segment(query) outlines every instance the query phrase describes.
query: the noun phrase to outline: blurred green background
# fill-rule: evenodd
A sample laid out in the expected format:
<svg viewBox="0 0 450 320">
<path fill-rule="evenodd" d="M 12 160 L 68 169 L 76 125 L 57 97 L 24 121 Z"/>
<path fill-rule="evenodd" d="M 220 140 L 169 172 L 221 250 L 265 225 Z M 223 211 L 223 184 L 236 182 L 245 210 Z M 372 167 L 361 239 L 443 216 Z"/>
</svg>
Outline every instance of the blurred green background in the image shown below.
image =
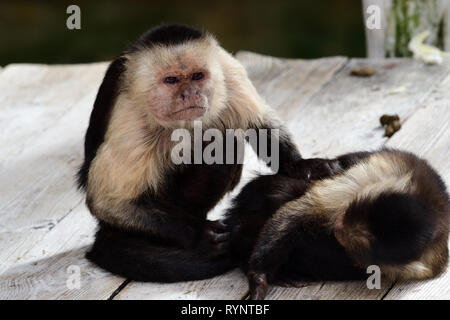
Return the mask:
<svg viewBox="0 0 450 320">
<path fill-rule="evenodd" d="M 223 46 L 230 51 L 249 50 L 269 55 L 285 57 L 310 58 L 334 55 L 365 56 L 364 31 L 361 4 L 361 0 L 272 1 L 266 0 L 252 1 L 186 1 L 171 0 L 135 1 L 7 1 L 1 0 L 0 5 L 0 65 L 22 62 L 57 63 L 75 63 L 99 61 L 112 59 L 128 44 L 134 40 L 145 30 L 162 22 L 179 22 L 207 29 L 215 34 Z M 81 30 L 67 30 L 66 25 L 67 14 L 66 9 L 69 4 L 78 4 L 81 9 Z"/>
</svg>

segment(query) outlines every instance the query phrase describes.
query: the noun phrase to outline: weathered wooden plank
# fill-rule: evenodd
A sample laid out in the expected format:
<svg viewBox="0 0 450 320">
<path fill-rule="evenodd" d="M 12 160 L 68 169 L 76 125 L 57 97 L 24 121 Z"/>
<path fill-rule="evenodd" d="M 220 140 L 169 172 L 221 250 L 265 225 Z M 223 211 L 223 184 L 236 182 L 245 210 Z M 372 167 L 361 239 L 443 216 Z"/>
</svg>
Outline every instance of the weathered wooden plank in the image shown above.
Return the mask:
<svg viewBox="0 0 450 320">
<path fill-rule="evenodd" d="M 277 110 L 279 116 L 285 121 L 290 119 L 291 115 L 301 108 L 304 103 L 309 99 L 332 78 L 335 73 L 346 64 L 347 58 L 338 56 L 334 57 L 310 60 L 276 58 L 257 54 L 249 52 L 238 52 L 237 57 L 247 69 L 250 78 L 260 93 L 265 99 L 267 103 Z"/>
<path fill-rule="evenodd" d="M 96 226 L 96 222 L 84 205 L 80 204 L 65 218 L 47 233 L 43 237 L 40 241 L 33 243 L 25 254 L 11 264 L 8 269 L 0 275 L 0 299 L 108 299 L 125 279 L 110 274 L 91 264 L 84 256 L 86 251 L 92 242 Z M 67 286 L 75 276 L 70 268 L 75 268 L 79 275 L 80 288 Z"/>
<path fill-rule="evenodd" d="M 59 223 L 70 217 L 72 220 L 75 213 L 71 211 L 82 203 L 83 196 L 75 189 L 74 174 L 82 159 L 83 138 L 96 92 L 106 67 L 104 63 L 100 64 L 66 67 L 44 67 L 45 71 L 41 77 L 33 78 L 33 74 L 40 74 L 38 66 L 17 67 L 9 69 L 7 76 L 1 82 L 4 87 L 8 87 L 8 80 L 11 84 L 3 101 L 8 104 L 4 107 L 16 110 L 17 126 L 14 130 L 24 130 L 26 136 L 21 136 L 10 133 L 9 138 L 17 144 L 2 144 L 0 148 L 3 162 L 0 171 L 0 195 L 1 199 L 0 212 L 0 274 L 11 282 L 10 274 L 21 271 L 24 281 L 32 286 L 28 287 L 15 283 L 10 287 L 3 286 L 0 294 L 6 297 L 11 296 L 18 297 L 22 294 L 28 297 L 46 294 L 47 284 L 29 270 L 16 268 L 16 263 L 22 263 L 29 252 L 47 235 L 54 235 L 56 231 L 70 239 L 70 233 L 74 232 L 71 238 L 76 238 L 86 224 L 89 231 L 89 221 L 77 221 L 80 231 L 70 224 L 63 224 L 60 228 Z M 48 246 L 48 250 L 56 254 L 47 262 L 58 267 L 65 262 L 66 257 L 76 258 L 83 264 L 81 251 L 67 254 L 51 248 L 59 246 L 58 242 L 50 243 L 46 240 L 42 245 Z M 38 112 L 37 121 L 46 125 L 45 130 L 39 131 L 41 126 L 34 124 L 31 129 L 27 119 L 31 102 L 29 95 L 46 104 L 37 104 L 35 108 L 44 110 Z M 103 277 L 101 281 L 105 288 L 104 297 L 109 296 L 123 280 L 110 280 Z M 52 91 L 53 87 L 41 86 L 40 82 L 54 83 L 56 92 L 39 92 L 43 88 Z M 3 121 L 12 121 L 12 115 L 2 110 L 1 115 Z M 67 294 L 55 289 L 51 293 L 55 296 Z M 98 288 L 103 288 L 97 282 L 93 281 Z M 55 269 L 55 280 L 59 278 Z M 10 288 L 19 288 L 17 292 Z M 16 76 L 15 69 L 20 76 Z M 45 112 L 47 106 L 49 114 Z"/>
<path fill-rule="evenodd" d="M 292 288 L 272 287 L 269 291 L 266 299 L 271 300 L 349 300 L 372 300 L 381 299 L 390 286 L 390 282 L 382 281 L 380 289 L 376 289 L 368 290 L 364 282 L 354 281 L 350 281 L 348 282 L 321 282 L 311 283 L 302 288 Z"/>
<path fill-rule="evenodd" d="M 393 136 L 387 144 L 388 146 L 405 149 L 413 152 L 427 159 L 430 163 L 442 176 L 447 185 L 450 186 L 450 89 L 450 75 L 439 87 L 434 95 L 424 103 L 424 107 L 415 113 L 413 117 L 407 121 L 401 130 Z M 450 269 L 445 274 L 434 280 L 416 282 L 412 281 L 396 283 L 385 299 L 450 299 Z"/>
<path fill-rule="evenodd" d="M 334 77 L 332 81 L 317 94 L 300 110 L 296 113 L 288 124 L 303 154 L 307 156 L 317 156 L 332 157 L 346 152 L 379 148 L 387 141 L 379 124 L 379 117 L 385 113 L 398 113 L 402 119 L 406 119 L 419 109 L 432 92 L 448 73 L 448 67 L 428 68 L 421 63 L 407 59 L 391 59 L 376 61 L 354 59 Z M 384 281 L 380 289 L 367 289 L 365 282 L 324 282 L 298 289 L 287 289 L 275 287 L 269 291 L 267 299 L 381 299 L 392 284 Z M 377 70 L 378 74 L 370 78 L 361 78 L 349 76 L 350 70 L 360 65 L 366 65 Z M 402 94 L 392 95 L 387 93 L 388 89 L 407 85 L 408 91 Z M 383 66 L 393 64 L 397 66 L 392 69 L 384 69 Z"/>
<path fill-rule="evenodd" d="M 241 52 L 236 55 L 246 68 L 252 81 L 266 101 L 277 110 L 282 118 L 287 119 L 290 113 L 294 112 L 296 108 L 301 108 L 304 103 L 332 78 L 333 74 L 345 64 L 347 58 L 337 57 L 313 60 L 303 60 L 281 59 L 269 57 L 247 52 Z M 115 299 L 161 299 L 161 293 L 163 297 L 178 299 L 239 299 L 245 295 L 248 290 L 246 278 L 237 270 L 228 274 L 210 280 L 167 285 L 139 283 L 130 283 L 117 295 Z M 254 171 L 264 171 L 264 167 L 252 152 L 247 149 L 243 175 L 241 181 L 234 191 L 226 197 L 218 205 L 209 215 L 210 219 L 218 218 L 228 205 L 230 200 L 250 178 Z"/>
<path fill-rule="evenodd" d="M 379 117 L 385 113 L 397 113 L 403 120 L 408 118 L 417 109 L 449 72 L 449 68 L 445 66 L 427 66 L 420 62 L 409 59 L 398 59 L 372 60 L 352 59 L 332 80 L 303 107 L 296 112 L 288 122 L 288 126 L 305 157 L 320 156 L 332 157 L 342 153 L 371 148 L 376 149 L 385 143 L 387 138 L 383 136 L 384 131 L 379 125 Z M 376 70 L 376 74 L 371 77 L 362 78 L 349 75 L 351 70 L 361 66 L 366 66 Z M 405 86 L 407 91 L 395 94 L 389 94 L 389 90 Z"/>
<path fill-rule="evenodd" d="M 32 143 L 36 136 L 55 126 L 59 119 L 87 95 L 91 95 L 97 89 L 106 67 L 106 63 L 96 63 L 92 64 L 51 66 L 18 64 L 8 65 L 0 75 L 0 111 L 0 125 L 2 132 L 0 139 L 0 147 L 2 151 L 0 158 L 0 170 L 15 160 L 14 156 L 20 154 L 27 144 Z"/>
<path fill-rule="evenodd" d="M 11 85 L 10 90 L 4 91 L 7 98 L 3 98 L 1 117 L 3 123 L 13 122 L 14 117 L 16 125 L 5 132 L 7 139 L 0 145 L 2 164 L 0 171 L 0 224 L 9 230 L 27 227 L 39 227 L 49 224 L 54 224 L 56 220 L 66 214 L 81 201 L 80 195 L 74 187 L 74 174 L 82 158 L 83 137 L 94 98 L 105 68 L 105 64 L 95 64 L 90 67 L 84 65 L 70 68 L 46 67 L 45 76 L 34 78 L 35 82 L 29 82 L 23 79 L 33 78 L 33 74 L 39 74 L 39 67 L 8 67 L 1 75 L 3 88 L 9 85 L 5 82 L 18 83 L 17 88 Z M 39 116 L 30 123 L 28 119 L 32 103 L 30 99 L 40 100 L 46 103 L 33 106 L 39 110 Z M 68 82 L 50 89 L 44 85 L 47 91 L 41 91 L 40 82 L 60 83 L 64 78 L 65 68 L 68 72 Z M 23 131 L 24 136 L 8 131 Z M 16 77 L 14 69 L 21 75 Z M 74 71 L 81 68 L 82 73 Z M 15 109 L 14 115 L 10 114 Z"/>
<path fill-rule="evenodd" d="M 247 292 L 246 283 L 246 279 L 242 272 L 238 270 L 233 270 L 223 275 L 204 281 L 193 281 L 170 284 L 152 284 L 140 282 L 132 282 L 121 291 L 114 299 L 125 300 L 134 299 L 161 300 L 165 299 L 172 300 L 207 300 L 238 299 L 244 298 Z"/>
</svg>

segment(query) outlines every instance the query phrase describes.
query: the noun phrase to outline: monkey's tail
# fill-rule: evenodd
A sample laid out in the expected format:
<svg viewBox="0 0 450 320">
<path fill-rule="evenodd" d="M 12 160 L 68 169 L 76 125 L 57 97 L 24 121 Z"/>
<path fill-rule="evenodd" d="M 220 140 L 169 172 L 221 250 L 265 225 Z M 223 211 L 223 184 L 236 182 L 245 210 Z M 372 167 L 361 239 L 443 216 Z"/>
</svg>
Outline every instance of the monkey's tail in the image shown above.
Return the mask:
<svg viewBox="0 0 450 320">
<path fill-rule="evenodd" d="M 86 255 L 88 259 L 109 272 L 137 281 L 170 283 L 171 282 L 198 280 L 210 278 L 221 274 L 231 269 L 235 266 L 227 255 L 216 257 L 210 257 L 195 251 L 186 250 L 165 245 L 155 240 L 102 226 L 97 232 L 95 241 L 92 248 Z"/>
</svg>

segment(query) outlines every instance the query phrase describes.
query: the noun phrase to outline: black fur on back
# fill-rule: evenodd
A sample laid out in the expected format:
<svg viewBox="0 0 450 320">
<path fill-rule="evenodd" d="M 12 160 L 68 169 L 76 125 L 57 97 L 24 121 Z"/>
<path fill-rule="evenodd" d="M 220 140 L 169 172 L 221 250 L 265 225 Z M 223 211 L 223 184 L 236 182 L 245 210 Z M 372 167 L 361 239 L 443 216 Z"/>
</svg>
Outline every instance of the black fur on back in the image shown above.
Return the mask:
<svg viewBox="0 0 450 320">
<path fill-rule="evenodd" d="M 111 113 L 121 87 L 121 78 L 125 70 L 125 65 L 126 59 L 123 54 L 137 51 L 144 46 L 148 48 L 154 45 L 177 45 L 191 40 L 198 39 L 204 36 L 204 32 L 198 30 L 194 28 L 178 24 L 167 24 L 152 28 L 146 32 L 133 44 L 123 51 L 121 55 L 112 62 L 108 68 L 105 75 L 96 97 L 94 104 L 85 138 L 85 159 L 77 174 L 77 181 L 79 188 L 83 189 L 86 187 L 89 169 L 98 149 L 103 142 L 108 125 Z"/>
<path fill-rule="evenodd" d="M 98 149 L 103 142 L 108 125 L 111 112 L 120 89 L 120 78 L 125 69 L 124 63 L 126 59 L 122 57 L 119 57 L 111 63 L 107 70 L 101 85 L 97 94 L 93 109 L 91 113 L 89 125 L 86 133 L 84 146 L 85 152 L 85 159 L 78 172 L 78 184 L 79 188 L 85 188 L 87 183 L 88 174 L 91 163 L 95 156 Z"/>
</svg>

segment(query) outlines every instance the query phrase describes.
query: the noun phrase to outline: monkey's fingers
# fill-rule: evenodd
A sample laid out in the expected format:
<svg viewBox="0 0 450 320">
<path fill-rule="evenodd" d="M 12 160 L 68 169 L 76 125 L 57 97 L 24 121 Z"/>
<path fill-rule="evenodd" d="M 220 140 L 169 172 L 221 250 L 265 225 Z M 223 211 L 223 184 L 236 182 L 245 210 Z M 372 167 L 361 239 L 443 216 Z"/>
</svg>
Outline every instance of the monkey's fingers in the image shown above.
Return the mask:
<svg viewBox="0 0 450 320">
<path fill-rule="evenodd" d="M 248 275 L 249 283 L 250 295 L 250 299 L 253 300 L 264 300 L 265 297 L 267 293 L 268 288 L 267 277 L 265 273 L 258 273 L 250 272 Z"/>
<path fill-rule="evenodd" d="M 213 230 L 215 232 L 219 233 L 223 232 L 227 232 L 230 230 L 230 226 L 229 226 L 222 221 L 224 220 L 217 220 L 215 221 L 207 221 L 207 225 L 206 228 L 209 229 Z"/>
<path fill-rule="evenodd" d="M 220 243 L 228 241 L 230 237 L 230 232 L 217 233 L 212 230 L 208 230 L 207 233 L 206 233 L 209 240 L 214 243 Z"/>
</svg>

